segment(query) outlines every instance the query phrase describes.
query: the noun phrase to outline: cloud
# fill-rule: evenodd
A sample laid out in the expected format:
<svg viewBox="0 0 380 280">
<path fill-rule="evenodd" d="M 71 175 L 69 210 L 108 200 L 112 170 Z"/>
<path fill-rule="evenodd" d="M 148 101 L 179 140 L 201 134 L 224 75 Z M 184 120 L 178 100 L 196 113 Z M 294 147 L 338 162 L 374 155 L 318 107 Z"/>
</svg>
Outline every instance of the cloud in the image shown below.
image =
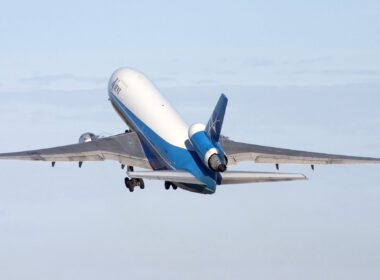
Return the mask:
<svg viewBox="0 0 380 280">
<path fill-rule="evenodd" d="M 213 79 L 204 79 L 197 81 L 197 84 L 202 85 L 218 84 L 217 83 L 217 81 Z"/>
<path fill-rule="evenodd" d="M 152 79 L 153 81 L 158 83 L 159 82 L 174 82 L 177 80 L 172 77 L 168 76 L 161 76 L 163 77 L 158 77 L 154 78 L 154 76 Z"/>
<path fill-rule="evenodd" d="M 100 84 L 100 83 L 104 84 L 104 79 L 102 78 L 86 76 L 82 76 L 71 74 L 56 74 L 52 75 L 36 75 L 26 78 L 20 79 L 20 82 L 35 83 L 46 84 L 50 84 L 55 82 L 70 81 L 80 82 L 93 83 Z"/>
<path fill-rule="evenodd" d="M 323 62 L 330 62 L 333 60 L 333 56 L 329 55 L 324 55 L 322 56 L 306 58 L 295 60 L 285 60 L 281 61 L 280 65 L 298 65 L 313 64 Z"/>
<path fill-rule="evenodd" d="M 330 74 L 339 75 L 354 75 L 371 76 L 375 76 L 380 75 L 380 69 L 356 69 L 348 70 L 342 69 L 322 70 L 317 70 L 306 69 L 302 70 L 297 70 L 293 72 L 296 74 L 323 74 L 332 75 Z"/>
<path fill-rule="evenodd" d="M 262 67 L 269 66 L 275 64 L 275 62 L 274 60 L 258 58 L 250 58 L 246 60 L 243 61 L 247 64 L 252 67 Z"/>
<path fill-rule="evenodd" d="M 307 58 L 301 59 L 296 62 L 296 64 L 308 64 L 312 63 L 325 62 L 330 61 L 334 58 L 333 57 L 329 55 L 324 55 L 326 56 L 322 56 L 311 58 Z"/>
</svg>

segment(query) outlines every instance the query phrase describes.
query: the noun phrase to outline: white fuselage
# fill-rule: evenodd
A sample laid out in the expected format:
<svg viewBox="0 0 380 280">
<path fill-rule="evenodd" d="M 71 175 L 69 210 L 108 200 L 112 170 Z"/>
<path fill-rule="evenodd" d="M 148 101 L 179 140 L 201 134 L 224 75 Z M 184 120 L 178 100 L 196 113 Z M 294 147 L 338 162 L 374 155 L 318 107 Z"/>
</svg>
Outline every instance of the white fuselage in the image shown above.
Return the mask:
<svg viewBox="0 0 380 280">
<path fill-rule="evenodd" d="M 129 68 L 120 68 L 113 73 L 109 81 L 108 90 L 110 100 L 115 109 L 132 130 L 137 132 L 142 142 L 153 169 L 162 169 L 185 170 L 190 172 L 205 184 L 206 191 L 215 191 L 215 181 L 214 174 L 208 170 L 204 165 L 199 163 L 199 159 L 192 149 L 188 134 L 189 127 L 176 111 L 162 95 L 150 80 L 146 76 L 139 72 Z"/>
<path fill-rule="evenodd" d="M 128 68 L 122 68 L 115 71 L 111 77 L 108 90 L 109 92 L 118 97 L 121 102 L 138 118 L 169 143 L 175 146 L 185 148 L 185 141 L 188 140 L 188 126 L 178 113 L 176 111 L 162 95 L 152 82 L 143 74 Z"/>
</svg>

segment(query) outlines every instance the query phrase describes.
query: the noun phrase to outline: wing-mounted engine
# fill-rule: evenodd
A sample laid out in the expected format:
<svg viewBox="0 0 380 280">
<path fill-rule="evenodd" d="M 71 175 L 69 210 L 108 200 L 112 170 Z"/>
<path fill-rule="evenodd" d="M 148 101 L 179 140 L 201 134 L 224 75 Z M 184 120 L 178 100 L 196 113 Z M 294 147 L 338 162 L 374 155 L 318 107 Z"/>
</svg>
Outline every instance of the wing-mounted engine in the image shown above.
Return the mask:
<svg viewBox="0 0 380 280">
<path fill-rule="evenodd" d="M 79 138 L 79 143 L 85 143 L 93 141 L 100 138 L 100 136 L 90 132 L 85 132 L 87 133 L 83 133 Z M 82 167 L 83 163 L 82 161 L 79 161 L 78 165 L 80 169 Z"/>
<path fill-rule="evenodd" d="M 198 123 L 191 125 L 188 132 L 190 141 L 192 143 L 193 147 L 197 154 L 201 159 L 207 167 L 217 172 L 224 172 L 227 167 L 227 159 L 222 148 L 218 142 L 212 141 L 208 135 L 205 130 L 205 125 Z"/>
<path fill-rule="evenodd" d="M 86 132 L 81 135 L 79 139 L 79 143 L 84 143 L 93 141 L 100 138 L 100 136 L 98 135 L 96 135 L 90 132 Z"/>
</svg>

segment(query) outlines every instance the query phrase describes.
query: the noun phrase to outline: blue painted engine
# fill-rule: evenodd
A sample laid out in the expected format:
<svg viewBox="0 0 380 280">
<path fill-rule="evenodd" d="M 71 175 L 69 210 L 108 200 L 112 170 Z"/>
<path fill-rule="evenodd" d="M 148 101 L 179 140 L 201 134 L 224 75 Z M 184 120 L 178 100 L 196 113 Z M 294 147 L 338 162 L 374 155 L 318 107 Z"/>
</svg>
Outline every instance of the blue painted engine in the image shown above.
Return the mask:
<svg viewBox="0 0 380 280">
<path fill-rule="evenodd" d="M 194 149 L 198 155 L 205 164 L 206 166 L 214 171 L 219 172 L 224 172 L 227 168 L 227 159 L 222 148 L 218 142 L 212 141 L 208 135 L 205 130 L 205 125 L 198 123 L 192 125 L 189 129 L 189 138 L 192 145 Z"/>
</svg>

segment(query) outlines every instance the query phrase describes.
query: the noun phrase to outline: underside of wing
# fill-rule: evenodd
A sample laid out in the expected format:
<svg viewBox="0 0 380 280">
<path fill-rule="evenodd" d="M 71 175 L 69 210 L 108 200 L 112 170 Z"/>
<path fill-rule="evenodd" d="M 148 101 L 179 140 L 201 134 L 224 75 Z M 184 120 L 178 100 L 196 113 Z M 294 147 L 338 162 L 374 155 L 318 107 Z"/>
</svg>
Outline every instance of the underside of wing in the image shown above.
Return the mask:
<svg viewBox="0 0 380 280">
<path fill-rule="evenodd" d="M 264 146 L 263 146 L 232 141 L 224 137 L 220 141 L 220 142 L 227 156 L 229 165 L 233 165 L 239 162 L 246 161 L 252 161 L 258 163 L 290 164 L 308 164 L 312 165 L 325 164 L 380 164 L 380 158 L 362 157 L 340 155 L 309 152 Z"/>
<path fill-rule="evenodd" d="M 46 161 L 50 161 L 54 162 L 59 161 L 95 161 L 114 160 L 126 165 L 130 165 L 148 169 L 151 169 L 149 162 L 145 155 L 138 136 L 135 132 L 131 132 L 122 134 L 109 137 L 101 138 L 88 142 L 57 147 L 51 148 L 11 153 L 6 153 L 0 154 L 0 160 L 4 159 L 9 160 L 23 160 Z"/>
</svg>

